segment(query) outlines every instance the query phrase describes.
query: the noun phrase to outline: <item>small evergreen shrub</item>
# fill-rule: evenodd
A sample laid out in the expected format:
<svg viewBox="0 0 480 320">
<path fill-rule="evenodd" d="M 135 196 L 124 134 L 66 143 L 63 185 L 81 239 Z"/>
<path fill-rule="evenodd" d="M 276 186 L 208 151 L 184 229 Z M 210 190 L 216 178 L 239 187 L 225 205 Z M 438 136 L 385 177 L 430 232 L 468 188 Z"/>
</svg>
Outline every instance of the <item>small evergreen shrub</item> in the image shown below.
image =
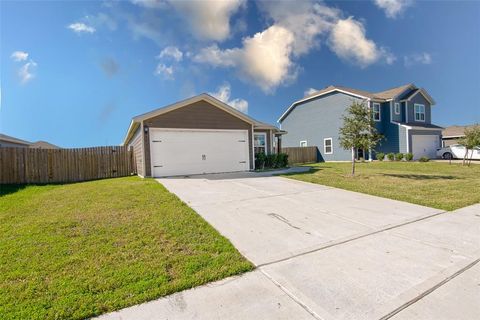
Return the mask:
<svg viewBox="0 0 480 320">
<path fill-rule="evenodd" d="M 277 155 L 275 154 L 267 154 L 265 158 L 265 168 L 276 168 L 277 162 Z"/>
<path fill-rule="evenodd" d="M 284 153 L 266 155 L 262 152 L 263 153 L 257 153 L 255 156 L 255 168 L 258 170 L 277 168 L 283 168 L 288 166 L 288 155 Z"/>
<path fill-rule="evenodd" d="M 395 158 L 396 161 L 400 161 L 404 158 L 404 154 L 402 153 L 396 153 Z"/>
<path fill-rule="evenodd" d="M 406 153 L 405 156 L 406 161 L 412 161 L 413 159 L 413 154 L 411 153 Z"/>
<path fill-rule="evenodd" d="M 288 166 L 288 154 L 284 153 L 281 153 L 277 154 L 277 165 L 279 168 L 283 168 Z"/>
<path fill-rule="evenodd" d="M 265 164 L 266 158 L 265 154 L 262 152 L 255 154 L 255 168 L 261 170 L 265 168 Z"/>
<path fill-rule="evenodd" d="M 384 161 L 385 157 L 385 154 L 381 152 L 377 152 L 379 153 L 376 153 L 376 159 L 380 161 Z"/>
<path fill-rule="evenodd" d="M 419 162 L 428 162 L 430 159 L 428 157 L 422 156 L 423 157 L 419 158 Z"/>
<path fill-rule="evenodd" d="M 387 157 L 389 161 L 394 161 L 394 157 L 395 157 L 394 153 L 389 153 L 388 152 Z"/>
</svg>

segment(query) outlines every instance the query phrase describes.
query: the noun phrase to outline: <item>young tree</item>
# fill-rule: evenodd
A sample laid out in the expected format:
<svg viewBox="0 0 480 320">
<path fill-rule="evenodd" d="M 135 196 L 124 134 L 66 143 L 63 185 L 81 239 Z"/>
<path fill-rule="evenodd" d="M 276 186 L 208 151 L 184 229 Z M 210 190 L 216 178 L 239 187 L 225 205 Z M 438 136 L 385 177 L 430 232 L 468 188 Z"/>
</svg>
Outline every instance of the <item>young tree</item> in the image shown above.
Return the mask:
<svg viewBox="0 0 480 320">
<path fill-rule="evenodd" d="M 355 150 L 359 149 L 368 150 L 373 150 L 383 136 L 377 132 L 371 110 L 367 107 L 365 103 L 359 103 L 355 101 L 348 108 L 346 113 L 343 117 L 343 127 L 340 128 L 340 144 L 344 149 L 348 150 L 350 149 L 352 153 L 352 177 L 355 173 Z"/>
<path fill-rule="evenodd" d="M 470 165 L 473 156 L 474 148 L 480 146 L 480 125 L 476 123 L 476 125 L 470 128 L 466 128 L 464 134 L 466 135 L 460 139 L 459 139 L 458 143 L 466 148 L 462 164 L 465 165 L 467 164 Z M 469 160 L 468 158 L 468 151 L 471 150 L 471 155 Z"/>
</svg>

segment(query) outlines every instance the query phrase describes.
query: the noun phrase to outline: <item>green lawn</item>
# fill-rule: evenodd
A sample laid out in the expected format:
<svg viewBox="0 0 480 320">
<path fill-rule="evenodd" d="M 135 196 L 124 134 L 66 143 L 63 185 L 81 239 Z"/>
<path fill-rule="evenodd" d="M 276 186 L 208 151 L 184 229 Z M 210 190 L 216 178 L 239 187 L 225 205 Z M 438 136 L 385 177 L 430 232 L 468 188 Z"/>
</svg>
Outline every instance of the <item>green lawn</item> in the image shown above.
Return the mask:
<svg viewBox="0 0 480 320">
<path fill-rule="evenodd" d="M 13 187 L 0 186 L 0 319 L 81 319 L 160 297 L 174 292 L 251 270 L 253 266 L 223 237 L 190 208 L 154 180 L 130 177 L 71 184 L 57 185 Z"/>
<path fill-rule="evenodd" d="M 289 178 L 350 190 L 392 199 L 404 201 L 445 210 L 453 210 L 480 202 L 480 165 L 473 164 L 469 167 L 464 167 L 459 164 L 438 163 L 432 162 L 425 163 L 415 162 L 387 162 L 357 163 L 357 173 L 355 177 L 350 177 L 351 163 L 329 162 L 310 165 L 314 168 L 308 173 L 288 175 Z"/>
</svg>

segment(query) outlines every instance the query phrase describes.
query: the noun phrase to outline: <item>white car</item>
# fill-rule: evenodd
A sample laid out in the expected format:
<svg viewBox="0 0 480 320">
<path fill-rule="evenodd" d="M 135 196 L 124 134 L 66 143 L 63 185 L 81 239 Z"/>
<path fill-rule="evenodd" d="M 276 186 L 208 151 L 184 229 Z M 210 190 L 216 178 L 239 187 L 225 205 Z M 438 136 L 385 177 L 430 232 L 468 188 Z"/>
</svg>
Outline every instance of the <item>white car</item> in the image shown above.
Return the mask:
<svg viewBox="0 0 480 320">
<path fill-rule="evenodd" d="M 454 145 L 449 146 L 439 149 L 437 149 L 437 156 L 443 159 L 463 159 L 466 151 L 464 146 L 458 144 L 454 144 Z M 480 146 L 478 146 L 474 148 L 469 150 L 468 153 L 467 158 L 470 159 L 480 160 Z"/>
</svg>

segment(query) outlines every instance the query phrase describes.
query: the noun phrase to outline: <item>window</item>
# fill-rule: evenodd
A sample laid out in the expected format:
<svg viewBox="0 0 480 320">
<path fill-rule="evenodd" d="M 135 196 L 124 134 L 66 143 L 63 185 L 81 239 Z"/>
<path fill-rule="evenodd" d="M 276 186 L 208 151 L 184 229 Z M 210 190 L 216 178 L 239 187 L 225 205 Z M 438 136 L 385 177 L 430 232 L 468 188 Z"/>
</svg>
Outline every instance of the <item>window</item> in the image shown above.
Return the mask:
<svg viewBox="0 0 480 320">
<path fill-rule="evenodd" d="M 373 117 L 374 121 L 380 121 L 381 119 L 380 108 L 380 104 L 378 103 L 373 103 Z"/>
<path fill-rule="evenodd" d="M 395 114 L 399 115 L 400 113 L 400 103 L 395 103 L 394 106 L 394 110 Z"/>
<path fill-rule="evenodd" d="M 262 153 L 266 154 L 266 133 L 255 133 L 254 136 L 254 153 L 256 154 L 258 153 Z"/>
<path fill-rule="evenodd" d="M 333 154 L 333 149 L 332 138 L 327 138 L 325 139 L 324 140 L 324 153 L 327 154 Z"/>
<path fill-rule="evenodd" d="M 307 147 L 307 141 L 300 141 L 300 147 Z"/>
<path fill-rule="evenodd" d="M 421 104 L 414 104 L 415 117 L 415 121 L 418 121 L 425 122 L 425 106 Z"/>
</svg>

